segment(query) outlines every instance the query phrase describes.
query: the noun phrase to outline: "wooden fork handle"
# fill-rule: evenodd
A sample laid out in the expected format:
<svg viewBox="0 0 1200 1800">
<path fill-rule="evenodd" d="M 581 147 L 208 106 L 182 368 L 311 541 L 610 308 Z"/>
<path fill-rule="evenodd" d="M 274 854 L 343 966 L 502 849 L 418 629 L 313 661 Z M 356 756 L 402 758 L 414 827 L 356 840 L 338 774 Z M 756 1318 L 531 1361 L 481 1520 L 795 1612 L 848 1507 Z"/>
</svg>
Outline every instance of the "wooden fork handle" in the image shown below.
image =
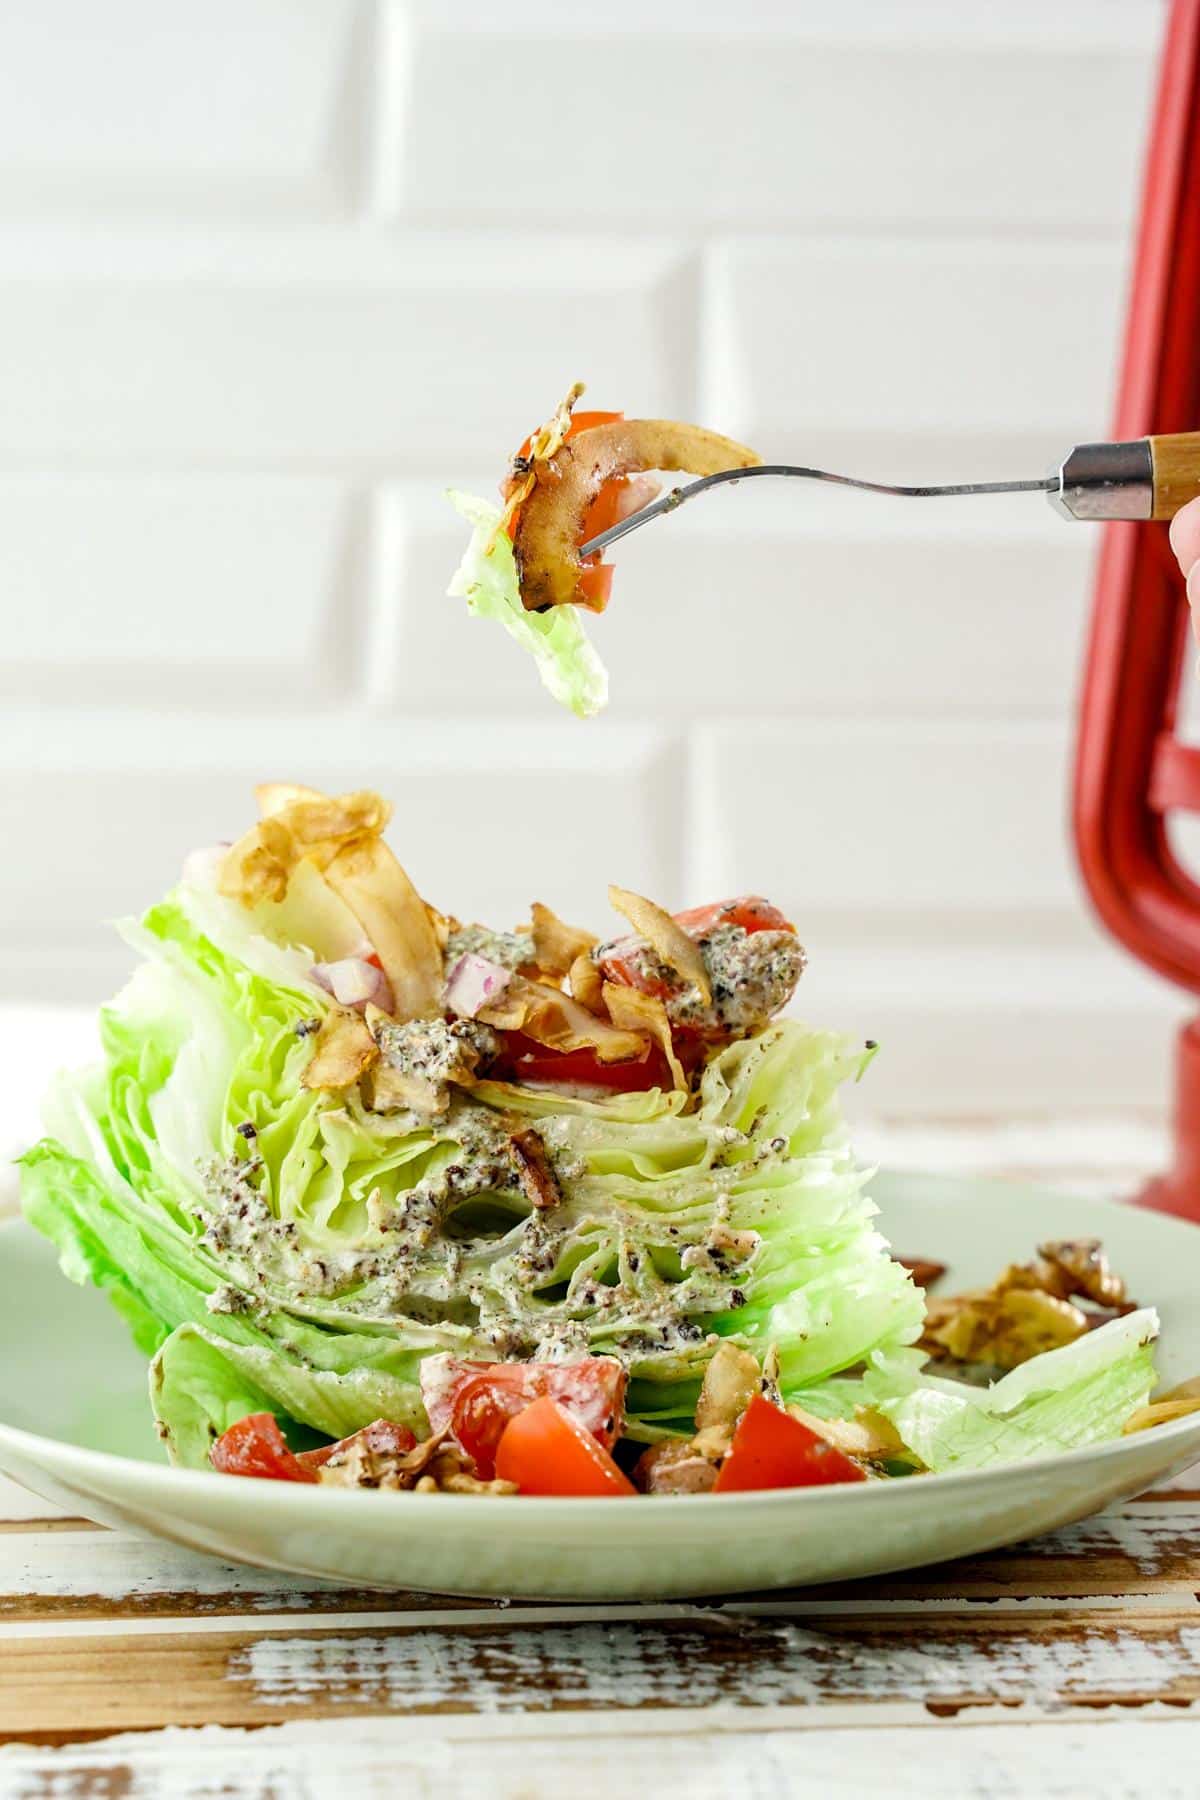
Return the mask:
<svg viewBox="0 0 1200 1800">
<path fill-rule="evenodd" d="M 1200 496 L 1200 431 L 1179 434 L 1150 436 L 1149 441 L 1151 460 L 1153 496 L 1152 517 L 1157 520 L 1169 520 L 1189 501 Z"/>
</svg>

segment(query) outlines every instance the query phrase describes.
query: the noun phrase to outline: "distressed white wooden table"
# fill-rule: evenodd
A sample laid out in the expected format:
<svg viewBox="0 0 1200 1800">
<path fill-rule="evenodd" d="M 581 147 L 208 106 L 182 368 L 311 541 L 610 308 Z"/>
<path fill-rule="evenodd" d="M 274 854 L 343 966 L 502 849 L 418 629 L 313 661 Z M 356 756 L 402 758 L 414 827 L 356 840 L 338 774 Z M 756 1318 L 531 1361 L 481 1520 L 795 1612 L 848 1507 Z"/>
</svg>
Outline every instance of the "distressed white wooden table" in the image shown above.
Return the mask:
<svg viewBox="0 0 1200 1800">
<path fill-rule="evenodd" d="M 966 1800 L 1024 1795 L 1168 1797 L 1200 1794 L 1200 1563 L 1200 1472 L 1170 1489 L 1037 1543 L 917 1574 L 721 1604 L 609 1607 L 494 1605 L 335 1589 L 229 1566 L 62 1518 L 12 1487 L 0 1494 L 0 1796 L 31 1800 L 60 1796 L 231 1796 L 286 1800 L 320 1794 L 459 1797 L 611 1796 L 629 1787 L 693 1796 L 870 1795 L 911 1791 Z M 1152 1118 L 877 1125 L 858 1134 L 868 1152 L 896 1164 L 1026 1175 L 1096 1192 L 1128 1192 L 1161 1157 L 1160 1129 Z"/>
</svg>

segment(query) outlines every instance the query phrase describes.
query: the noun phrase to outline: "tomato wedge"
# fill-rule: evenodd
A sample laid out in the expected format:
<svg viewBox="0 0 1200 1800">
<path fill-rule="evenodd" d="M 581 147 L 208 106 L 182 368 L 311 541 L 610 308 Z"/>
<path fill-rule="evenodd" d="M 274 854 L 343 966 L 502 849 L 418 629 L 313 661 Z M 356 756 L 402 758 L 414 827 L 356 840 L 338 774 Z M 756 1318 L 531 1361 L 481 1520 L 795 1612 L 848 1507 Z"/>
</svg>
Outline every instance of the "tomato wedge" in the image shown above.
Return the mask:
<svg viewBox="0 0 1200 1800">
<path fill-rule="evenodd" d="M 449 1425 L 457 1442 L 474 1460 L 480 1479 L 490 1479 L 494 1473 L 497 1447 L 510 1421 L 539 1397 L 555 1399 L 605 1450 L 611 1447 L 622 1429 L 624 1397 L 628 1377 L 624 1368 L 613 1358 L 589 1357 L 570 1363 L 488 1363 L 442 1355 L 424 1359 L 421 1368 L 422 1395 L 432 1430 L 436 1433 Z"/>
<path fill-rule="evenodd" d="M 628 484 L 628 476 L 618 476 L 604 484 L 587 513 L 581 542 L 588 542 L 618 521 L 621 497 Z M 585 564 L 577 585 L 576 602 L 589 610 L 602 612 L 610 599 L 613 574 L 612 566 L 604 564 L 599 557 L 592 557 Z M 616 422 L 625 418 L 622 412 L 584 411 L 573 414 L 564 441 L 587 429 Z M 501 493 L 505 499 L 521 477 L 509 474 L 501 484 Z M 520 461 L 529 455 L 532 439 L 528 436 L 519 448 L 514 461 Z M 508 525 L 510 534 L 515 534 L 520 514 L 519 508 Z"/>
<path fill-rule="evenodd" d="M 514 1482 L 524 1496 L 615 1497 L 636 1495 L 636 1489 L 604 1448 L 563 1406 L 547 1395 L 524 1408 L 507 1426 L 496 1449 L 495 1468 L 498 1477 Z"/>
<path fill-rule="evenodd" d="M 839 1450 L 761 1395 L 754 1395 L 743 1413 L 712 1490 L 719 1493 L 859 1482 L 867 1478 L 862 1468 Z"/>
<path fill-rule="evenodd" d="M 318 1478 L 290 1449 L 273 1414 L 263 1412 L 244 1416 L 217 1438 L 210 1451 L 211 1465 L 220 1473 L 313 1484 Z"/>
<path fill-rule="evenodd" d="M 677 923 L 693 937 L 700 938 L 719 924 L 730 924 L 741 927 L 751 934 L 765 930 L 795 932 L 795 927 L 777 907 L 761 896 L 747 895 L 685 910 L 674 915 Z"/>
<path fill-rule="evenodd" d="M 577 585 L 578 603 L 591 611 L 600 612 L 604 610 L 610 598 L 614 571 L 613 566 L 590 558 L 582 570 Z M 588 530 L 594 534 L 593 529 L 589 524 Z"/>
<path fill-rule="evenodd" d="M 665 1059 L 656 1046 L 644 1059 L 603 1064 L 591 1048 L 562 1052 L 539 1044 L 519 1032 L 508 1032 L 504 1035 L 504 1051 L 491 1072 L 498 1078 L 519 1081 L 552 1082 L 608 1088 L 618 1092 L 647 1090 L 656 1086 L 670 1087 L 671 1082 Z"/>
<path fill-rule="evenodd" d="M 413 1449 L 417 1441 L 414 1434 L 407 1426 L 380 1418 L 358 1432 L 341 1440 L 319 1448 L 297 1453 L 296 1461 L 306 1470 L 317 1470 L 333 1457 L 360 1443 L 368 1450 L 377 1455 L 401 1455 Z"/>
<path fill-rule="evenodd" d="M 602 1064 L 594 1051 L 587 1048 L 562 1052 L 543 1046 L 517 1032 L 504 1033 L 505 1048 L 491 1072 L 495 1079 L 603 1088 L 616 1092 L 644 1092 L 656 1087 L 668 1090 L 673 1086 L 671 1074 L 661 1049 L 654 1045 L 643 1059 Z M 673 1032 L 677 1057 L 689 1073 L 703 1058 L 703 1043 L 700 1035 L 682 1027 Z"/>
</svg>

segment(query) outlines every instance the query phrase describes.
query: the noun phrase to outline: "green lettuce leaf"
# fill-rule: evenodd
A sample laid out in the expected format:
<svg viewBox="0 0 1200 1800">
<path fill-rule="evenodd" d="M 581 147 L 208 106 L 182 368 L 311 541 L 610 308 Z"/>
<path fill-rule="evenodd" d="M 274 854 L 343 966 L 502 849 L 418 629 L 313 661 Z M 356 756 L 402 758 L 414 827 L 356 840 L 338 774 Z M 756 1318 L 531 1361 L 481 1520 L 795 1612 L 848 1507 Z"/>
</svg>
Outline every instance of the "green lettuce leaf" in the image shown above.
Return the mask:
<svg viewBox="0 0 1200 1800">
<path fill-rule="evenodd" d="M 559 605 L 539 614 L 527 611 L 522 605 L 512 543 L 507 534 L 495 530 L 502 515 L 498 507 L 451 489 L 446 496 L 473 528 L 470 543 L 447 592 L 452 597 L 465 597 L 470 611 L 478 617 L 494 619 L 533 656 L 544 684 L 556 700 L 580 717 L 590 717 L 604 708 L 608 698 L 608 676 L 584 629 L 578 608 Z"/>
<path fill-rule="evenodd" d="M 207 1467 L 212 1442 L 247 1412 L 273 1411 L 296 1442 L 298 1421 L 322 1437 L 343 1438 L 384 1416 L 424 1432 L 428 1426 L 415 1385 L 370 1362 L 341 1372 L 315 1367 L 307 1360 L 264 1343 L 235 1343 L 203 1325 L 183 1324 L 165 1340 L 150 1366 L 150 1397 L 159 1429 L 173 1460 L 187 1467 Z"/>
<path fill-rule="evenodd" d="M 988 1388 L 978 1388 L 923 1375 L 912 1353 L 881 1356 L 862 1382 L 866 1397 L 891 1419 L 905 1444 L 932 1470 L 977 1469 L 1000 1463 L 1047 1456 L 1114 1438 L 1132 1412 L 1146 1402 L 1155 1379 L 1152 1345 L 1160 1327 L 1154 1309 L 1143 1309 L 1110 1322 L 1070 1344 L 1028 1360 Z"/>
</svg>

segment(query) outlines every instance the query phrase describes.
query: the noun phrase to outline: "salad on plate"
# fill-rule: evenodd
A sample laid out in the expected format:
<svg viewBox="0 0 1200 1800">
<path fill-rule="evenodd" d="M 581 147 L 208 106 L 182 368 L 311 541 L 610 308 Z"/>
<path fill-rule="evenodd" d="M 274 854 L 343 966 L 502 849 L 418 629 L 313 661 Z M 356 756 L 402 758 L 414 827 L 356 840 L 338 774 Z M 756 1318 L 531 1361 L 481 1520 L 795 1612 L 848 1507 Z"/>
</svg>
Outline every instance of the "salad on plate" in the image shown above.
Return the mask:
<svg viewBox="0 0 1200 1800">
<path fill-rule="evenodd" d="M 234 843 L 191 853 L 172 892 L 121 931 L 143 961 L 100 1019 L 101 1061 L 58 1079 L 47 1104 L 47 1135 L 22 1160 L 23 1209 L 56 1246 L 66 1275 L 105 1290 L 149 1359 L 149 1401 L 169 1458 L 182 1467 L 316 1485 L 489 1496 L 702 1494 L 905 1478 L 1037 1457 L 1097 1443 L 1200 1405 L 1188 1390 L 1151 1403 L 1156 1313 L 1132 1305 L 1097 1243 L 1049 1244 L 986 1291 L 931 1301 L 884 1240 L 839 1107 L 839 1087 L 862 1077 L 876 1049 L 785 1015 L 806 967 L 795 925 L 768 900 L 749 894 L 675 912 L 617 885 L 599 931 L 569 923 L 537 900 L 523 920 L 464 921 L 422 897 L 384 839 L 390 807 L 373 791 L 330 796 L 274 782 L 257 789 L 258 817 Z"/>
</svg>

